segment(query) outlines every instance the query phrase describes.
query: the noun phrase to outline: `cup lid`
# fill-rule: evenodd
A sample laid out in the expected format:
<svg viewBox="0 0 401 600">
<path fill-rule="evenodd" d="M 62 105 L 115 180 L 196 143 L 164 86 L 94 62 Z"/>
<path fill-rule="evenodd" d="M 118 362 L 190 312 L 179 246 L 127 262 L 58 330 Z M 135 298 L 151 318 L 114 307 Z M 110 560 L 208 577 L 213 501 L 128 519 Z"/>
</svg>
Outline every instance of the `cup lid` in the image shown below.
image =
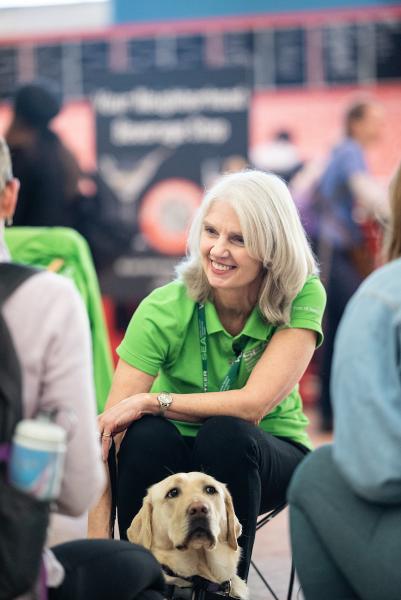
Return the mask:
<svg viewBox="0 0 401 600">
<path fill-rule="evenodd" d="M 54 423 L 49 421 L 29 419 L 24 419 L 17 424 L 16 429 L 16 433 L 21 436 L 35 438 L 36 440 L 52 442 L 65 442 L 66 438 L 66 430 Z"/>
</svg>

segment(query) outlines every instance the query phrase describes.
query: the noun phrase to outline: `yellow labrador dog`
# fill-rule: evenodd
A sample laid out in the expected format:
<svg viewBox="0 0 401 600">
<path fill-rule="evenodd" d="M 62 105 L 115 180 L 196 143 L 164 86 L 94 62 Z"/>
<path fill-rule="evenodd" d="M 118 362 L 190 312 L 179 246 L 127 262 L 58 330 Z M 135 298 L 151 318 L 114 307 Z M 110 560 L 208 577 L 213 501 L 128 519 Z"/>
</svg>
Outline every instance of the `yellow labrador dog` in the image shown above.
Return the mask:
<svg viewBox="0 0 401 600">
<path fill-rule="evenodd" d="M 248 589 L 245 582 L 236 574 L 240 553 L 237 540 L 241 533 L 241 526 L 234 512 L 231 496 L 224 485 L 208 475 L 198 472 L 174 474 L 149 488 L 141 509 L 135 517 L 127 531 L 128 539 L 149 549 L 165 568 L 167 584 L 182 587 L 190 586 L 189 578 L 197 576 L 225 586 L 224 591 L 232 596 L 245 600 L 248 598 Z"/>
</svg>

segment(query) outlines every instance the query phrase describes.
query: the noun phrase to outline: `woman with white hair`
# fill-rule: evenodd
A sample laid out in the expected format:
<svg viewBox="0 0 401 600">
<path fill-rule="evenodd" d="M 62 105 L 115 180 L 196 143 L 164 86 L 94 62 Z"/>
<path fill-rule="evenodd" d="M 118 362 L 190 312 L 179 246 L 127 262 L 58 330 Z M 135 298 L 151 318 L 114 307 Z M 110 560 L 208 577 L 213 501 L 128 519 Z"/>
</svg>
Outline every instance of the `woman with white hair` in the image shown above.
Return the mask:
<svg viewBox="0 0 401 600">
<path fill-rule="evenodd" d="M 322 338 L 321 321 L 325 303 L 325 293 L 317 275 L 317 267 L 289 192 L 284 182 L 274 175 L 250 170 L 224 176 L 206 194 L 190 230 L 188 257 L 177 267 L 178 279 L 152 292 L 139 306 L 117 351 L 120 356 L 106 410 L 99 418 L 104 460 L 108 454 L 113 435 L 125 431 L 118 456 L 117 500 L 120 535 L 124 538 L 132 519 L 139 510 L 148 487 L 173 472 L 197 470 L 206 472 L 228 485 L 243 531 L 240 542 L 244 552 L 238 574 L 246 579 L 254 540 L 257 516 L 283 502 L 292 473 L 311 446 L 306 430 L 308 421 L 303 412 L 298 383 Z"/>
</svg>

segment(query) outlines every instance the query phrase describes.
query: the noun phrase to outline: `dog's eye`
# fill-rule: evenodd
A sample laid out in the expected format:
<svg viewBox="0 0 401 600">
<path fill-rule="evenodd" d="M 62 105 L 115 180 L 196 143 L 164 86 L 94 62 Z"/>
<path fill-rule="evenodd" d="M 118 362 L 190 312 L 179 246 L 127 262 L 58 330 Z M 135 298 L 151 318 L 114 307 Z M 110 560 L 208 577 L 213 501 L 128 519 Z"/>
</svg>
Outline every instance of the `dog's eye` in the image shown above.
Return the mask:
<svg viewBox="0 0 401 600">
<path fill-rule="evenodd" d="M 180 492 L 178 488 L 171 488 L 167 493 L 165 497 L 168 498 L 173 498 L 178 496 Z"/>
<path fill-rule="evenodd" d="M 215 487 L 210 485 L 209 485 L 205 487 L 205 491 L 206 493 L 211 495 L 216 494 L 218 493 Z"/>
</svg>

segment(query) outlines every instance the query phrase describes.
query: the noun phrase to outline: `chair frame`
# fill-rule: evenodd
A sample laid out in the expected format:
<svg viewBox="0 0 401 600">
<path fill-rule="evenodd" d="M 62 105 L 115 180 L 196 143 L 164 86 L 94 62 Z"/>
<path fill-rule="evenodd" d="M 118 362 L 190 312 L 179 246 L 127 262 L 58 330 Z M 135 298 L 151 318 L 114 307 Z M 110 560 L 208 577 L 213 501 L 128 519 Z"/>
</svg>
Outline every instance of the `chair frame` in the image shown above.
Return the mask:
<svg viewBox="0 0 401 600">
<path fill-rule="evenodd" d="M 280 513 L 287 507 L 287 503 L 283 503 L 274 509 L 263 515 L 257 520 L 256 531 L 257 531 L 269 522 Z M 253 560 L 251 558 L 251 564 L 254 569 L 267 588 L 274 599 L 275 600 L 279 600 L 278 596 L 277 596 L 272 588 Z M 287 595 L 287 600 L 291 600 L 293 592 L 294 583 L 295 575 L 295 569 L 292 557 L 291 558 L 291 566 L 290 577 Z"/>
</svg>

